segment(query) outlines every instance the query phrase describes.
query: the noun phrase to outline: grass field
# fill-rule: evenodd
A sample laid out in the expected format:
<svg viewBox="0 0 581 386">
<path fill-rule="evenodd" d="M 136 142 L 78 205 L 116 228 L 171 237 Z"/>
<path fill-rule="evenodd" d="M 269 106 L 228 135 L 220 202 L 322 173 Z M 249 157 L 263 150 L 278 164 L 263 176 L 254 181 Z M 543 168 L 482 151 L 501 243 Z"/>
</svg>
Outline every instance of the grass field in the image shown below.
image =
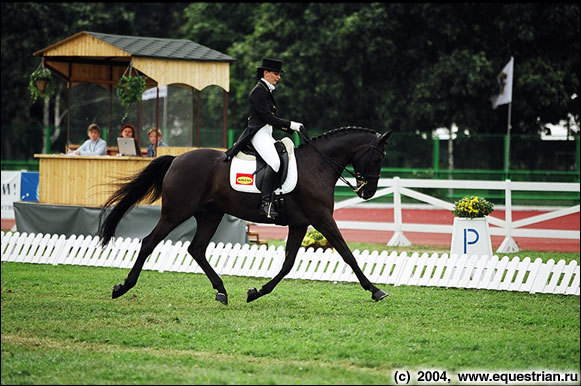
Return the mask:
<svg viewBox="0 0 581 386">
<path fill-rule="evenodd" d="M 247 288 L 262 286 L 268 279 L 225 276 L 224 280 L 229 293 L 229 306 L 214 301 L 214 291 L 205 275 L 144 271 L 136 287 L 119 299 L 111 300 L 111 287 L 125 279 L 128 269 L 2 263 L 2 384 L 393 384 L 393 369 L 440 369 L 452 374 L 464 370 L 512 371 L 541 370 L 579 372 L 580 318 L 579 296 L 572 296 L 494 291 L 381 285 L 391 296 L 375 304 L 359 284 L 285 280 L 271 294 L 251 303 L 245 303 Z M 576 254 L 542 254 L 541 258 L 579 259 Z"/>
</svg>

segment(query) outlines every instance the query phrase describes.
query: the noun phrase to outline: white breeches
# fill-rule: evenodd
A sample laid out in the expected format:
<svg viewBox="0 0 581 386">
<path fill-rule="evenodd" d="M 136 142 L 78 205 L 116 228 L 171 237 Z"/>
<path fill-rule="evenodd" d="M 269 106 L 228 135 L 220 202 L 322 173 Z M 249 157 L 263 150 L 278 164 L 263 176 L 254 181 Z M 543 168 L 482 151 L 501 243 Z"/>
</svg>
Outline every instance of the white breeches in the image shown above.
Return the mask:
<svg viewBox="0 0 581 386">
<path fill-rule="evenodd" d="M 277 152 L 274 145 L 275 141 L 272 135 L 273 129 L 271 125 L 264 125 L 253 137 L 251 142 L 254 147 L 259 154 L 272 169 L 276 172 L 278 172 L 280 165 L 280 160 Z"/>
</svg>

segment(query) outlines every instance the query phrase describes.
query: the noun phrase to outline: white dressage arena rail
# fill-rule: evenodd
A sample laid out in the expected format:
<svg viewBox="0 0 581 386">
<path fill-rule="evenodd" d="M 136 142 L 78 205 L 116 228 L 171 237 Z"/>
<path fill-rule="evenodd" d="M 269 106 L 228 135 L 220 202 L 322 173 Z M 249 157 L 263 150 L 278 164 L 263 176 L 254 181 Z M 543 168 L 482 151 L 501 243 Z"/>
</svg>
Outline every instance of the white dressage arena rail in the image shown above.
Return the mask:
<svg viewBox="0 0 581 386">
<path fill-rule="evenodd" d="M 580 183 L 514 182 L 510 180 L 500 181 L 465 180 L 402 179 L 396 177 L 378 180 L 378 189 L 373 198 L 393 194 L 394 208 L 394 223 L 361 222 L 349 221 L 337 221 L 338 227 L 342 229 L 357 229 L 391 231 L 395 232 L 387 246 L 407 246 L 412 245 L 405 236 L 403 231 L 430 233 L 452 233 L 453 225 L 429 224 L 403 224 L 401 196 L 404 195 L 431 205 L 439 209 L 453 210 L 454 204 L 416 191 L 409 188 L 483 189 L 488 190 L 503 190 L 505 194 L 505 221 L 488 215 L 488 223 L 495 226 L 489 228 L 491 235 L 499 235 L 505 237 L 496 253 L 506 253 L 519 252 L 519 247 L 512 237 L 551 238 L 580 240 L 580 232 L 576 230 L 534 229 L 523 229 L 523 227 L 574 213 L 580 212 L 580 205 L 557 209 L 546 213 L 516 221 L 512 221 L 512 191 L 574 192 L 580 192 Z M 349 207 L 364 202 L 360 197 L 355 197 L 335 203 L 334 210 Z M 338 181 L 337 186 L 347 186 L 344 182 Z M 354 179 L 347 179 L 350 183 L 355 184 Z"/>
<path fill-rule="evenodd" d="M 580 268 L 574 259 L 567 265 L 563 259 L 556 263 L 552 259 L 543 264 L 542 259 L 498 257 L 418 253 L 365 251 L 354 250 L 354 256 L 365 274 L 373 283 L 380 284 L 449 287 L 573 295 L 580 296 Z M 107 267 L 131 268 L 139 251 L 141 240 L 128 238 L 114 238 L 104 249 L 99 246 L 99 237 L 32 234 L 14 232 L 1 235 L 1 261 L 58 265 L 62 264 Z M 207 248 L 206 258 L 219 275 L 228 275 L 271 278 L 279 272 L 285 256 L 284 247 L 215 243 L 211 242 Z M 300 247 L 295 263 L 287 278 L 344 282 L 357 282 L 357 278 L 336 251 Z M 168 240 L 159 244 L 145 262 L 143 269 L 150 270 L 192 273 L 203 273 L 186 250 L 191 243 L 178 241 L 174 244 Z"/>
</svg>

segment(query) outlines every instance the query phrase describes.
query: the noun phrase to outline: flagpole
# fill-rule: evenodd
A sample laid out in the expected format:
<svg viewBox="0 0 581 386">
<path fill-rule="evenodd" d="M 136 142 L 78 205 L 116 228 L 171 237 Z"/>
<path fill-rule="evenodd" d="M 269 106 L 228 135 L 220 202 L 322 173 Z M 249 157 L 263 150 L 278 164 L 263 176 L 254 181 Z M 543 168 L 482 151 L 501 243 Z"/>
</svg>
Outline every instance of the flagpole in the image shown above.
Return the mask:
<svg viewBox="0 0 581 386">
<path fill-rule="evenodd" d="M 505 179 L 509 179 L 510 163 L 510 152 L 511 120 L 512 98 L 513 75 L 514 69 L 514 57 L 512 57 L 504 67 L 501 72 L 497 77 L 497 80 L 501 87 L 500 93 L 492 98 L 492 108 L 495 109 L 500 105 L 504 104 L 508 104 L 508 113 L 507 130 L 504 143 L 505 146 L 504 151 L 504 169 Z"/>
<path fill-rule="evenodd" d="M 505 179 L 509 179 L 510 161 L 510 148 L 511 126 L 511 110 L 512 104 L 511 101 L 508 105 L 508 115 L 507 130 L 506 139 L 505 160 Z"/>
</svg>

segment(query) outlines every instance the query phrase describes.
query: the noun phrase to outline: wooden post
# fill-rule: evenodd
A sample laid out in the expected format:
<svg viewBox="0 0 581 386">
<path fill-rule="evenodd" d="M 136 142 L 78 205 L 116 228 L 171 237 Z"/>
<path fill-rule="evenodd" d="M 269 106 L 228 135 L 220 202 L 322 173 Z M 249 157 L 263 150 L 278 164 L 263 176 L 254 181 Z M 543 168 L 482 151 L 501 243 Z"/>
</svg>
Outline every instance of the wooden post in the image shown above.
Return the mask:
<svg viewBox="0 0 581 386">
<path fill-rule="evenodd" d="M 228 92 L 224 90 L 223 93 L 223 134 L 222 147 L 227 148 L 227 142 L 228 120 Z"/>
<path fill-rule="evenodd" d="M 107 138 L 105 138 L 106 141 L 109 146 L 110 142 L 111 123 L 112 113 L 112 107 L 113 89 L 113 85 L 112 83 L 108 85 L 109 91 L 109 96 L 108 117 L 108 123 Z M 113 75 L 112 66 L 109 66 L 109 80 L 113 82 Z"/>
<path fill-rule="evenodd" d="M 138 102 L 138 111 L 137 122 L 138 134 L 137 132 L 138 137 L 141 137 L 142 125 L 142 102 L 141 98 Z"/>
<path fill-rule="evenodd" d="M 110 143 L 111 121 L 112 111 L 112 106 L 113 90 L 113 86 L 109 84 L 109 97 L 108 116 L 107 139 L 106 137 L 105 139 L 108 145 Z"/>
<path fill-rule="evenodd" d="M 197 90 L 197 126 L 196 131 L 197 129 L 196 142 L 196 147 L 200 147 L 200 94 L 201 94 L 200 90 Z"/>
<path fill-rule="evenodd" d="M 192 147 L 194 146 L 195 126 L 195 104 L 194 89 L 192 86 L 191 95 L 192 107 L 191 111 L 192 115 L 191 124 L 191 131 L 190 146 Z"/>
<path fill-rule="evenodd" d="M 160 129 L 159 128 L 159 87 L 156 87 L 156 136 L 156 140 L 154 146 L 154 157 L 157 157 L 157 150 L 159 139 L 158 134 L 157 134 Z"/>
<path fill-rule="evenodd" d="M 67 140 L 65 150 L 65 151 L 67 155 L 69 151 L 70 135 L 71 113 L 71 99 L 72 85 L 71 81 L 72 75 L 72 62 L 69 62 L 69 76 L 67 80 L 68 94 L 67 101 L 68 99 L 67 127 Z"/>
</svg>

